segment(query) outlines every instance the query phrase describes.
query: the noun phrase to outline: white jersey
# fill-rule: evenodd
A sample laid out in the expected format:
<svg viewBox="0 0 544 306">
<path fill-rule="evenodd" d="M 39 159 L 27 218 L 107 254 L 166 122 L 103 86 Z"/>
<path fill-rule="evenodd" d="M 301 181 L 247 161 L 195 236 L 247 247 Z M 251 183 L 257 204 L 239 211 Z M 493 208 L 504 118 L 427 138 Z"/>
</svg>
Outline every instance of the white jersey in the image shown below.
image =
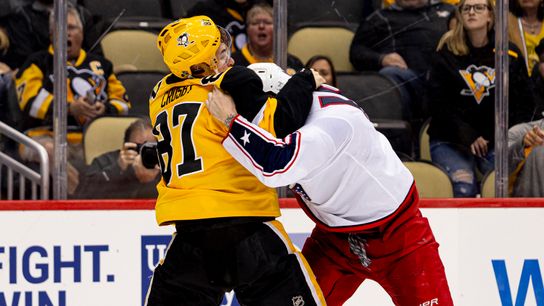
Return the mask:
<svg viewBox="0 0 544 306">
<path fill-rule="evenodd" d="M 288 185 L 300 196 L 302 207 L 317 224 L 332 231 L 359 231 L 379 226 L 396 215 L 404 207 L 403 203 L 411 202 L 416 195 L 413 187 L 413 177 L 397 156 L 385 136 L 379 133 L 363 111 L 351 100 L 339 94 L 335 87 L 323 86 L 314 93 L 313 105 L 305 125 L 282 140 L 274 137 L 269 133 L 239 116 L 234 120 L 228 136 L 222 144 L 230 154 L 265 184 L 271 187 L 276 187 Z"/>
</svg>

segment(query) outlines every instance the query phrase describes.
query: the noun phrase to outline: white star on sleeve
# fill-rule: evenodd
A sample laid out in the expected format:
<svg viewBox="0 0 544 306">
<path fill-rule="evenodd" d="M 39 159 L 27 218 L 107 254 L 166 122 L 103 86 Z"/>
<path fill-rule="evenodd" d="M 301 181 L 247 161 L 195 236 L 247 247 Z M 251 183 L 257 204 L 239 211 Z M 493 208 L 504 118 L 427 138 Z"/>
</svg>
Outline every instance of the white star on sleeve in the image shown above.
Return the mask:
<svg viewBox="0 0 544 306">
<path fill-rule="evenodd" d="M 250 133 L 249 133 L 246 131 L 248 130 L 244 131 L 244 136 L 240 138 L 243 142 L 244 147 L 247 143 L 251 142 L 249 140 Z"/>
</svg>

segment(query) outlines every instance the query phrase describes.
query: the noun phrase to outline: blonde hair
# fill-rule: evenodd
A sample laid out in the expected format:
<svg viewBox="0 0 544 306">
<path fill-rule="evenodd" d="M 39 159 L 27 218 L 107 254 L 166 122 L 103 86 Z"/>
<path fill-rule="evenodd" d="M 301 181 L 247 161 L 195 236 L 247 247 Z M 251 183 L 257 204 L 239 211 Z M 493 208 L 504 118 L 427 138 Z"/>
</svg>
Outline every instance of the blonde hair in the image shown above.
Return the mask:
<svg viewBox="0 0 544 306">
<path fill-rule="evenodd" d="M 263 13 L 273 17 L 273 10 L 271 6 L 266 3 L 258 3 L 251 7 L 248 11 L 246 17 L 246 23 L 249 24 L 253 19 L 257 15 Z"/>
<path fill-rule="evenodd" d="M 10 44 L 10 41 L 5 29 L 1 27 L 0 28 L 0 54 L 5 54 L 9 48 Z"/>
<path fill-rule="evenodd" d="M 79 12 L 75 6 L 69 2 L 68 1 L 66 13 L 68 17 L 68 15 L 72 15 L 75 19 L 78 27 L 82 30 L 83 30 L 83 23 L 80 15 Z M 49 16 L 49 27 L 50 33 L 54 33 L 56 21 L 56 17 L 52 11 Z"/>
<path fill-rule="evenodd" d="M 460 11 L 464 4 L 465 4 L 466 0 L 461 0 L 457 6 L 457 8 L 455 11 L 455 17 L 456 21 L 451 29 L 442 36 L 439 42 L 437 47 L 437 51 L 439 51 L 446 45 L 449 51 L 451 51 L 454 55 L 459 56 L 466 55 L 469 53 L 469 49 L 467 41 L 467 35 L 464 26 L 464 21 L 461 15 Z M 495 10 L 494 0 L 486 0 L 491 21 L 488 25 L 488 32 L 494 28 Z"/>
</svg>

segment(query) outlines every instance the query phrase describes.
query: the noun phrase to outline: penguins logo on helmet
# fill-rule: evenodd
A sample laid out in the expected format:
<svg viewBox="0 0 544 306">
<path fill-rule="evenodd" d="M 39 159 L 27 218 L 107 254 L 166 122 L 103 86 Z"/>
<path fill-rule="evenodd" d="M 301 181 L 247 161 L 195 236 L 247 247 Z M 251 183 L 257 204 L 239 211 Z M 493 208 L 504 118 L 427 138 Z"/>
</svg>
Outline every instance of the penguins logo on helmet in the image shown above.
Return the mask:
<svg viewBox="0 0 544 306">
<path fill-rule="evenodd" d="M 157 46 L 163 57 L 164 62 L 172 73 L 178 77 L 185 78 L 192 76 L 201 76 L 200 73 L 213 74 L 217 68 L 217 62 L 216 53 L 219 47 L 222 38 L 221 32 L 211 19 L 205 16 L 196 16 L 188 18 L 183 18 L 173 22 L 168 25 L 162 30 L 157 38 Z M 209 67 L 206 69 L 198 69 L 206 66 Z"/>
<path fill-rule="evenodd" d="M 177 38 L 178 44 L 178 46 L 181 46 L 188 47 L 189 44 L 193 42 L 190 42 L 189 39 L 189 34 L 185 32 L 182 35 Z"/>
</svg>

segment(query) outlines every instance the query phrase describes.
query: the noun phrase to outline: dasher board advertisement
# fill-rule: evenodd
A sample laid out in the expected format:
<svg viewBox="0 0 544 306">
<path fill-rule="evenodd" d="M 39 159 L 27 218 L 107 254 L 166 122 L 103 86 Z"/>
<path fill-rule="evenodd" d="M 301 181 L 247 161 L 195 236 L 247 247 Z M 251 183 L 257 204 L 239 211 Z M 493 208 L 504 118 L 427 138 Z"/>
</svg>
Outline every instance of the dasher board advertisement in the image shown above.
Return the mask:
<svg viewBox="0 0 544 306">
<path fill-rule="evenodd" d="M 164 255 L 175 227 L 157 227 L 153 209 L 143 209 L 138 204 L 132 209 L 125 206 L 121 209 L 101 209 L 86 205 L 79 211 L 77 205 L 71 209 L 54 210 L 50 207 L 46 210 L 10 210 L 0 201 L 0 306 L 92 306 L 99 305 L 126 306 L 143 305 L 153 268 Z M 542 272 L 544 265 L 544 208 L 494 207 L 490 208 L 423 208 L 422 212 L 429 220 L 438 242 L 455 305 L 501 305 L 506 306 L 529 305 L 544 305 L 544 290 Z M 297 247 L 301 248 L 314 225 L 301 209 L 283 207 L 281 221 Z M 388 306 L 394 304 L 382 288 L 370 281 L 366 281 L 345 305 Z M 222 306 L 239 306 L 233 293 L 226 293 Z"/>
</svg>

